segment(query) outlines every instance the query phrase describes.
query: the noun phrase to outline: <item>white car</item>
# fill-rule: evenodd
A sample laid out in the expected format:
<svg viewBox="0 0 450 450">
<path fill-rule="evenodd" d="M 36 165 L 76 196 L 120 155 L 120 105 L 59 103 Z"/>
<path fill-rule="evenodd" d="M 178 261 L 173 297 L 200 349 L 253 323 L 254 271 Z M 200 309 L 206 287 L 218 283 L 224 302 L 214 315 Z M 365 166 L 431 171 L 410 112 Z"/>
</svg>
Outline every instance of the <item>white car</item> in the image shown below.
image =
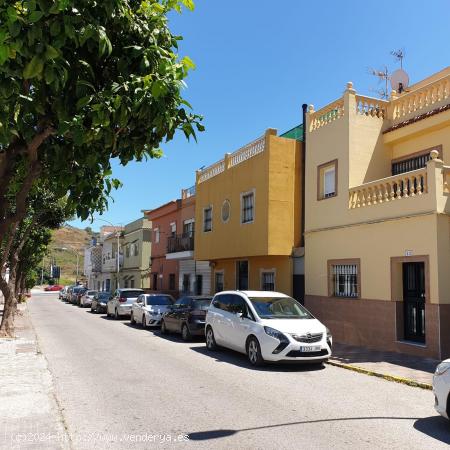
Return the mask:
<svg viewBox="0 0 450 450">
<path fill-rule="evenodd" d="M 139 323 L 144 327 L 151 326 L 156 326 L 160 325 L 162 316 L 175 301 L 175 300 L 171 295 L 165 294 L 141 294 L 132 305 L 130 320 L 132 324 Z"/>
<path fill-rule="evenodd" d="M 433 390 L 435 397 L 435 407 L 436 411 L 444 417 L 450 420 L 450 359 L 446 359 L 438 365 L 434 374 L 433 379 Z"/>
<path fill-rule="evenodd" d="M 141 289 L 129 288 L 123 289 L 117 289 L 114 293 L 112 297 L 108 302 L 106 308 L 107 317 L 114 317 L 116 320 L 123 316 L 130 316 L 131 312 L 132 305 L 139 295 L 143 294 L 145 292 Z"/>
<path fill-rule="evenodd" d="M 219 346 L 226 347 L 247 354 L 249 360 L 252 365 L 260 365 L 267 361 L 293 361 L 315 363 L 320 363 L 331 357 L 332 337 L 328 329 L 298 302 L 292 298 L 282 293 L 265 291 L 225 291 L 215 295 L 207 312 L 205 332 L 207 349 L 214 350 Z"/>
<path fill-rule="evenodd" d="M 87 307 L 91 305 L 94 297 L 97 293 L 97 291 L 93 290 L 88 290 L 81 296 L 80 301 L 80 307 Z"/>
</svg>

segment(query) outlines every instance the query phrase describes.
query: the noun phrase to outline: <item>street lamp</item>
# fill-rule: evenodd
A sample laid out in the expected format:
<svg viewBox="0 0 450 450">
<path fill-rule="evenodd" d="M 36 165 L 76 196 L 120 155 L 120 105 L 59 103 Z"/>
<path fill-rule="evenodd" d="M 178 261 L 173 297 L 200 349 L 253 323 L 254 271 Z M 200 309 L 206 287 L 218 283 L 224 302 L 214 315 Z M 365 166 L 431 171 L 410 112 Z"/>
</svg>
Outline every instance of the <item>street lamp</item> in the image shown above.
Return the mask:
<svg viewBox="0 0 450 450">
<path fill-rule="evenodd" d="M 54 249 L 59 250 L 71 252 L 75 254 L 77 258 L 76 279 L 76 284 L 78 284 L 79 268 L 79 253 L 75 250 L 70 248 L 64 247 L 59 247 L 61 248 L 56 248 Z"/>
</svg>

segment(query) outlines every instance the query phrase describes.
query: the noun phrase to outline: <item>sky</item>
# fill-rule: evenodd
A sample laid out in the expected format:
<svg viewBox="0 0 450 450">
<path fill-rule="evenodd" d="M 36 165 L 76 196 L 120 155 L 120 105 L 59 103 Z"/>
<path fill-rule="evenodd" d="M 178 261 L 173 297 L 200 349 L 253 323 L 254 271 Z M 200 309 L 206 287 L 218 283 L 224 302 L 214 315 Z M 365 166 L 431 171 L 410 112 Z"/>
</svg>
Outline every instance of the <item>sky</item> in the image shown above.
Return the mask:
<svg viewBox="0 0 450 450">
<path fill-rule="evenodd" d="M 126 224 L 142 216 L 142 209 L 151 209 L 179 197 L 182 189 L 195 185 L 195 171 L 202 166 L 208 166 L 263 134 L 267 128 L 276 128 L 280 134 L 301 123 L 301 104 L 313 104 L 316 110 L 341 96 L 348 81 L 352 81 L 358 94 L 376 96 L 382 85 L 370 73 L 370 68 L 396 70 L 400 66 L 389 52 L 402 48 L 405 52 L 403 67 L 410 76 L 410 85 L 450 65 L 448 46 L 450 39 L 450 2 L 446 0 L 430 0 L 425 3 L 409 0 L 366 2 L 352 0 L 324 0 L 312 2 L 297 0 L 195 0 L 196 10 L 170 15 L 170 30 L 184 38 L 180 45 L 180 57 L 187 55 L 196 63 L 196 69 L 189 74 L 184 96 L 191 104 L 195 113 L 203 115 L 206 131 L 198 135 L 198 141 L 187 142 L 182 133 L 169 143 L 161 145 L 165 153 L 161 159 L 121 166 L 113 161 L 113 175 L 122 181 L 124 187 L 112 193 L 109 210 L 100 216 L 96 213 L 94 222 L 74 220 L 69 224 L 83 228 L 89 226 L 96 230 L 106 223 L 100 219 L 116 224 Z"/>
</svg>

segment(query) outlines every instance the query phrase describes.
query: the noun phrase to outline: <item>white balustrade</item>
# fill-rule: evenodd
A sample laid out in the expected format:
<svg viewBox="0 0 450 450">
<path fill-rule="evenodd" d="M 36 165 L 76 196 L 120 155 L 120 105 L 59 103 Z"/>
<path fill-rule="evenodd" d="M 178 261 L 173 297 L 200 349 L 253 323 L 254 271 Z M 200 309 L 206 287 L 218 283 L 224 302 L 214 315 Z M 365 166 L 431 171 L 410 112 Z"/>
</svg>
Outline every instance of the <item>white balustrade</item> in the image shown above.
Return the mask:
<svg viewBox="0 0 450 450">
<path fill-rule="evenodd" d="M 380 99 L 358 95 L 356 95 L 356 113 L 360 115 L 372 117 L 382 118 L 382 119 L 386 117 L 386 107 L 388 102 Z"/>
<path fill-rule="evenodd" d="M 344 112 L 344 102 L 343 98 L 338 100 L 315 112 L 311 114 L 310 123 L 310 131 L 316 130 L 334 121 L 339 119 L 343 116 Z"/>
<path fill-rule="evenodd" d="M 229 167 L 235 166 L 251 158 L 264 151 L 265 147 L 265 137 L 263 136 L 246 145 L 240 149 L 231 154 L 229 158 Z"/>
<path fill-rule="evenodd" d="M 198 181 L 200 183 L 205 181 L 225 171 L 225 164 L 223 159 L 219 161 L 206 168 L 200 173 Z"/>
<path fill-rule="evenodd" d="M 427 175 L 427 169 L 423 168 L 417 170 L 401 174 L 367 183 L 349 190 L 349 208 L 352 209 L 370 206 L 382 203 L 402 200 L 419 196 L 428 192 Z"/>
</svg>

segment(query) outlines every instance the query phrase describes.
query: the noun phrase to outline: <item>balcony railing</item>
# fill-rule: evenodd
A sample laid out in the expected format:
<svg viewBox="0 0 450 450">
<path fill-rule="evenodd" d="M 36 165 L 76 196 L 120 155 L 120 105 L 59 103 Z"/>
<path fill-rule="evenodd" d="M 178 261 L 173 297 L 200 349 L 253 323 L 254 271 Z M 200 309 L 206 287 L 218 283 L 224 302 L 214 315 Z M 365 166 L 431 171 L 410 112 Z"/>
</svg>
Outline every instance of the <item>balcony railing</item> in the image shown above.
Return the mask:
<svg viewBox="0 0 450 450">
<path fill-rule="evenodd" d="M 173 236 L 168 237 L 167 249 L 167 253 L 173 253 L 189 251 L 194 251 L 194 233 L 188 233 L 184 234 Z"/>
<path fill-rule="evenodd" d="M 416 197 L 428 192 L 427 173 L 427 169 L 424 168 L 401 174 L 367 183 L 349 190 L 349 208 L 351 209 L 370 206 L 382 203 Z"/>
<path fill-rule="evenodd" d="M 204 169 L 198 173 L 198 183 L 202 183 L 232 167 L 233 167 L 257 155 L 265 150 L 265 136 L 262 136 L 234 152 L 225 156 L 225 158 Z"/>
</svg>

